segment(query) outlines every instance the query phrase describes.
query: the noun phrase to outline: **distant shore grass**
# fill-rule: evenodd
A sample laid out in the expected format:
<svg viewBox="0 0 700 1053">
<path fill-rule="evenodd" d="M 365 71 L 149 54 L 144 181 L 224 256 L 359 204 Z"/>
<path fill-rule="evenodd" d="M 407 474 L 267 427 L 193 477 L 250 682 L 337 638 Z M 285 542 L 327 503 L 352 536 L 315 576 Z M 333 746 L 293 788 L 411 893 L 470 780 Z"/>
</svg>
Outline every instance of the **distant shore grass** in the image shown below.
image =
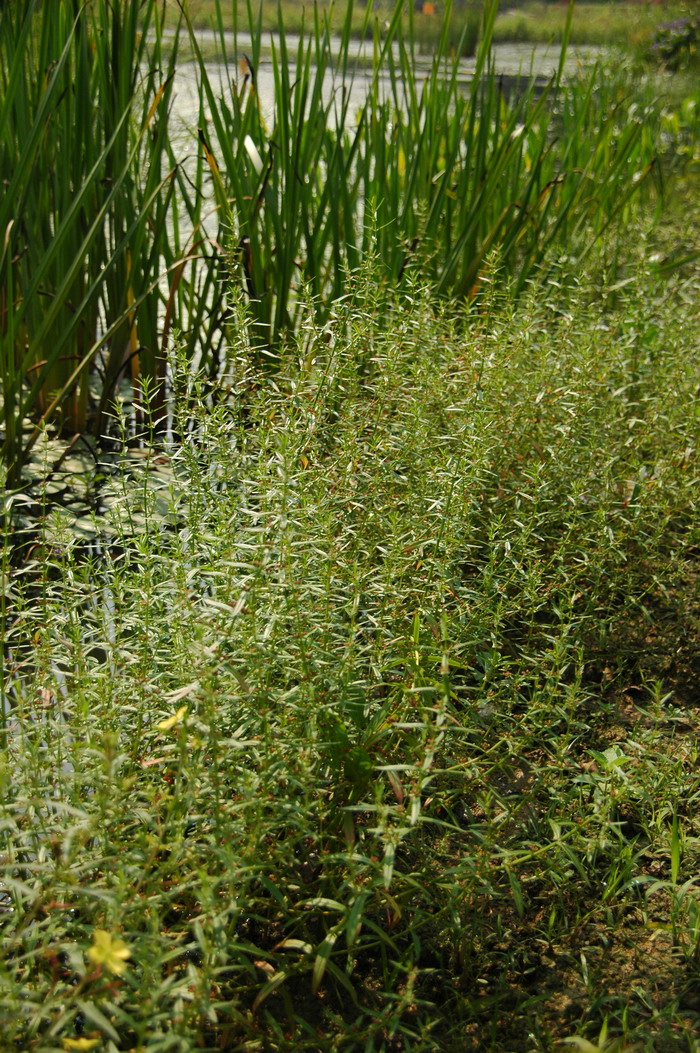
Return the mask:
<svg viewBox="0 0 700 1053">
<path fill-rule="evenodd" d="M 689 5 L 682 3 L 655 5 L 641 3 L 612 2 L 608 3 L 576 3 L 571 36 L 571 43 L 639 48 L 648 44 L 656 27 L 683 14 Z M 496 22 L 494 40 L 498 43 L 514 42 L 551 43 L 561 41 L 566 18 L 566 5 L 528 0 L 523 4 L 508 10 L 506 4 Z M 436 42 L 442 23 L 441 10 L 445 5 L 438 4 L 436 14 L 412 13 L 416 40 L 426 48 Z M 305 18 L 308 24 L 310 7 L 296 0 L 283 0 L 282 7 L 285 25 L 290 32 L 299 31 Z M 215 14 L 215 0 L 190 0 L 187 9 L 195 25 L 205 27 L 211 25 Z M 478 18 L 481 5 L 472 5 L 453 12 L 451 37 L 456 43 L 466 20 Z M 264 5 L 262 24 L 265 31 L 275 31 L 277 27 L 277 4 L 271 2 Z M 354 14 L 355 32 L 361 32 L 366 11 L 359 5 Z M 373 17 L 381 19 L 390 15 L 390 6 L 381 2 L 373 12 Z M 343 6 L 336 4 L 333 8 L 333 23 L 338 30 L 342 24 Z M 233 4 L 226 4 L 224 13 L 228 15 L 229 24 L 233 26 Z M 242 25 L 246 6 L 239 4 Z M 176 4 L 170 0 L 174 12 Z"/>
<path fill-rule="evenodd" d="M 648 44 L 658 26 L 686 9 L 681 5 L 652 5 L 647 3 L 604 2 L 600 3 L 575 3 L 570 42 L 577 44 L 639 48 Z M 494 42 L 526 42 L 539 43 L 560 42 L 566 18 L 566 5 L 530 1 L 511 10 L 503 9 L 497 20 L 494 33 Z"/>
</svg>

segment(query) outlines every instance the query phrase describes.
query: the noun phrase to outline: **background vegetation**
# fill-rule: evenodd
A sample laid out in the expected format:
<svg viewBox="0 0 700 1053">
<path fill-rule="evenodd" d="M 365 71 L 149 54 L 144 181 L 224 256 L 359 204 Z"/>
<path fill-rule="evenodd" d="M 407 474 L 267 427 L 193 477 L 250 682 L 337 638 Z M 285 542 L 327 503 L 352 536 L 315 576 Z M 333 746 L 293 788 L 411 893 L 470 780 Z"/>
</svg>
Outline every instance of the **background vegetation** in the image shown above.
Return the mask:
<svg viewBox="0 0 700 1053">
<path fill-rule="evenodd" d="M 651 42 L 660 25 L 688 16 L 693 10 L 692 2 L 654 4 L 614 0 L 610 2 L 576 3 L 571 34 L 572 41 L 581 44 L 611 45 L 645 49 Z M 563 39 L 567 16 L 567 4 L 526 0 L 502 5 L 495 24 L 494 41 L 500 42 L 549 44 Z M 482 2 L 462 3 L 453 5 L 437 3 L 434 13 L 424 13 L 407 4 L 403 17 L 406 26 L 410 23 L 417 46 L 428 51 L 435 46 L 442 30 L 445 12 L 449 11 L 449 38 L 451 46 L 457 47 L 463 30 L 468 27 L 466 42 L 460 52 L 465 55 L 473 53 L 483 7 Z M 219 8 L 228 26 L 232 27 L 237 19 L 245 17 L 245 5 L 236 0 L 221 4 L 216 0 L 189 0 L 188 11 L 194 23 L 202 29 L 210 26 Z M 391 16 L 393 5 L 380 0 L 370 5 L 358 5 L 353 16 L 353 35 L 362 37 L 368 33 L 367 8 L 371 9 L 370 25 L 375 18 L 382 22 Z M 305 5 L 298 0 L 282 0 L 281 7 L 284 23 L 289 31 L 298 31 L 304 23 Z M 279 5 L 267 4 L 262 13 L 262 26 L 267 31 L 276 30 Z M 333 26 L 339 32 L 344 18 L 345 6 L 327 4 Z M 176 18 L 178 8 L 177 0 L 168 0 L 171 17 Z"/>
</svg>

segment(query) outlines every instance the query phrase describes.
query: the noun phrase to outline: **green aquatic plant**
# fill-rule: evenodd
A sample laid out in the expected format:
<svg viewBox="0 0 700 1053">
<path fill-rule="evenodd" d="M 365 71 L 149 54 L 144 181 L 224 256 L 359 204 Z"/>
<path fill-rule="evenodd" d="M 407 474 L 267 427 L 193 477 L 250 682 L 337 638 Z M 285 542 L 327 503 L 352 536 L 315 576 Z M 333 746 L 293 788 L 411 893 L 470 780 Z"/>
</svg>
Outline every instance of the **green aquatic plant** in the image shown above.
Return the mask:
<svg viewBox="0 0 700 1053">
<path fill-rule="evenodd" d="M 446 17 L 434 55 L 426 67 L 417 53 L 411 11 L 399 0 L 385 24 L 365 8 L 365 28 L 372 33 L 368 67 L 357 63 L 352 43 L 355 12 L 348 4 L 339 37 L 333 37 L 331 15 L 315 8 L 292 50 L 281 14 L 270 50 L 273 106 L 263 106 L 256 81 L 263 66 L 262 8 L 249 2 L 230 43 L 220 0 L 214 26 L 224 59 L 217 71 L 208 65 L 186 14 L 165 39 L 163 9 L 154 2 L 32 3 L 6 6 L 0 11 L 0 174 L 8 187 L 0 202 L 0 377 L 2 389 L 2 454 L 11 487 L 18 486 L 42 427 L 50 421 L 67 434 L 103 433 L 109 404 L 125 384 L 136 406 L 146 384 L 156 428 L 167 418 L 167 344 L 177 330 L 190 358 L 215 381 L 230 349 L 246 349 L 256 367 L 277 367 L 310 302 L 317 322 L 326 322 L 339 301 L 351 294 L 366 260 L 378 261 L 377 300 L 417 276 L 440 297 L 468 303 L 481 295 L 485 280 L 499 273 L 522 291 L 534 274 L 563 255 L 583 259 L 598 237 L 628 213 L 656 157 L 654 114 L 635 108 L 620 77 L 606 91 L 600 70 L 570 80 L 564 74 L 571 9 L 556 72 L 546 85 L 524 76 L 510 94 L 493 66 L 492 47 L 497 4 L 485 4 L 474 75 L 465 83 Z M 198 126 L 175 143 L 168 122 L 183 25 L 198 62 Z"/>
<path fill-rule="evenodd" d="M 39 431 L 28 423 L 53 419 L 70 434 L 88 428 L 90 377 L 96 367 L 106 389 L 113 391 L 123 374 L 156 376 L 159 288 L 172 178 L 166 158 L 167 120 L 176 50 L 167 61 L 161 52 L 158 8 L 155 3 L 79 4 L 64 0 L 48 5 L 33 2 L 4 6 L 0 16 L 0 75 L 3 90 L 0 117 L 0 169 L 7 189 L 0 200 L 0 287 L 0 359 L 4 432 L 2 453 L 15 485 Z"/>
<path fill-rule="evenodd" d="M 215 83 L 192 31 L 192 46 L 198 56 L 202 95 L 211 113 L 211 125 L 200 131 L 221 213 L 221 242 L 229 245 L 227 268 L 249 297 L 250 337 L 261 361 L 276 361 L 307 297 L 311 296 L 319 321 L 328 317 L 333 302 L 346 294 L 364 258 L 375 253 L 381 264 L 381 282 L 392 288 L 401 285 L 412 268 L 439 295 L 465 300 L 474 298 L 496 252 L 501 273 L 513 276 L 519 289 L 557 251 L 586 255 L 598 236 L 625 213 L 655 161 L 655 138 L 647 127 L 649 114 L 638 112 L 619 78 L 605 93 L 599 85 L 609 81 L 598 68 L 569 80 L 564 75 L 572 13 L 570 9 L 556 73 L 544 86 L 525 75 L 509 95 L 493 65 L 491 48 L 498 5 L 485 4 L 475 72 L 467 84 L 449 43 L 449 10 L 433 60 L 425 69 L 417 59 L 412 32 L 404 32 L 401 3 L 385 25 L 375 21 L 371 69 L 357 67 L 350 44 L 353 12 L 350 4 L 340 38 L 332 37 L 329 18 L 315 11 L 310 27 L 300 35 L 295 54 L 288 49 L 282 20 L 271 46 L 274 95 L 271 113 L 265 112 L 255 85 L 255 73 L 261 61 L 260 10 L 247 9 L 247 30 L 253 42 L 252 56 L 233 55 L 220 86 Z M 360 104 L 351 105 L 352 89 L 363 78 L 367 81 Z M 233 61 L 243 57 L 245 76 L 238 75 Z"/>
</svg>

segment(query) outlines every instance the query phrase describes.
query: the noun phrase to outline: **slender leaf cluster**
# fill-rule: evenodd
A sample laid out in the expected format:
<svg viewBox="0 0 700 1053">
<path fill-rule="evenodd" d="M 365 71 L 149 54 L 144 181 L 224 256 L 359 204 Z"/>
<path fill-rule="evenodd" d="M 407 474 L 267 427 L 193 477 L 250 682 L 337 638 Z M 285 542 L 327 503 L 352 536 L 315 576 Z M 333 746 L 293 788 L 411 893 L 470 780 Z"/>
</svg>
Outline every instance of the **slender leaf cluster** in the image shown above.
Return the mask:
<svg viewBox="0 0 700 1053">
<path fill-rule="evenodd" d="M 682 988 L 698 978 L 697 810 L 696 688 L 698 584 L 689 569 L 698 545 L 696 362 L 686 348 L 698 339 L 697 282 L 654 287 L 649 274 L 624 288 L 616 312 L 541 285 L 519 301 L 495 291 L 476 321 L 439 308 L 417 287 L 379 316 L 375 310 L 376 270 L 360 274 L 355 300 L 321 329 L 309 315 L 286 371 L 248 385 L 234 414 L 224 403 L 206 405 L 207 377 L 193 374 L 186 350 L 174 360 L 177 430 L 189 439 L 166 447 L 157 461 L 115 477 L 88 549 L 57 509 L 46 516 L 30 561 L 6 574 L 4 697 L 9 706 L 0 753 L 0 1042 L 33 1053 L 57 1049 L 238 1049 L 443 1052 L 466 1048 L 548 1053 L 562 1037 L 629 1036 L 642 1050 L 671 1050 L 684 1018 Z M 626 969 L 637 946 L 648 963 L 631 994 Z"/>
<path fill-rule="evenodd" d="M 112 392 L 126 370 L 136 380 L 141 372 L 158 375 L 154 360 L 158 344 L 158 283 L 164 263 L 163 243 L 169 198 L 166 141 L 173 69 L 161 66 L 157 5 L 59 2 L 5 5 L 0 15 L 0 75 L 3 89 L 0 119 L 0 166 L 6 186 L 0 202 L 1 255 L 0 356 L 4 427 L 3 458 L 15 483 L 37 433 L 25 431 L 26 420 L 57 416 L 67 431 L 87 430 L 91 368 L 99 368 L 103 394 Z M 151 349 L 150 361 L 139 361 L 141 348 Z"/>
</svg>

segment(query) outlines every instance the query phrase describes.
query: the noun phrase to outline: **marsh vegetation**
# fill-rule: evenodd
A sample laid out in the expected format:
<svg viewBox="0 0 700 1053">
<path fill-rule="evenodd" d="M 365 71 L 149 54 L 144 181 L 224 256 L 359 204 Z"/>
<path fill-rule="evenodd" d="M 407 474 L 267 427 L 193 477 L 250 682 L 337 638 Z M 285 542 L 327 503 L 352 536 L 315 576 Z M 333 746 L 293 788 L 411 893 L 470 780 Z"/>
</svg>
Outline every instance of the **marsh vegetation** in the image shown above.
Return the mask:
<svg viewBox="0 0 700 1053">
<path fill-rule="evenodd" d="M 216 3 L 212 27 L 228 60 L 214 71 L 199 54 L 197 127 L 174 129 L 171 106 L 181 46 L 197 59 L 198 34 L 155 3 L 6 4 L 0 12 L 0 166 L 8 191 L 0 200 L 0 356 L 3 405 L 2 684 L 0 715 L 0 1039 L 7 1050 L 460 1051 L 697 1050 L 700 941 L 697 745 L 700 659 L 697 244 L 700 109 L 694 81 L 603 65 L 570 78 L 561 63 L 550 84 L 506 95 L 491 64 L 496 5 L 485 6 L 475 79 L 463 84 L 445 30 L 427 73 L 420 73 L 400 5 L 376 32 L 368 92 L 358 112 L 348 105 L 354 13 L 347 9 L 338 39 L 319 10 L 291 53 L 281 23 L 273 54 L 275 105 L 266 113 L 255 88 L 264 15 L 248 8 L 246 56 L 230 53 L 228 13 Z M 93 469 L 78 479 L 73 456 L 89 447 Z M 58 499 L 72 485 L 92 512 Z"/>
</svg>

